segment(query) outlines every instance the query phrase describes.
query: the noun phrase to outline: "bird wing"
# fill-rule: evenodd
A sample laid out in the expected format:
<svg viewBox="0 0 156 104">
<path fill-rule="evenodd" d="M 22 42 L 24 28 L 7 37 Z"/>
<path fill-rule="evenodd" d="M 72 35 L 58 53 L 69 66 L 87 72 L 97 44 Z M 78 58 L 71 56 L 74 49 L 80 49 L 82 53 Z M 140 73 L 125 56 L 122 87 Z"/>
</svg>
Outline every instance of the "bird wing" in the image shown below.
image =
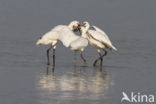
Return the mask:
<svg viewBox="0 0 156 104">
<path fill-rule="evenodd" d="M 42 45 L 40 44 L 44 45 L 47 45 L 53 43 L 55 41 L 57 41 L 58 37 L 58 32 L 54 31 L 50 31 L 46 33 L 37 41 L 36 45 Z"/>
<path fill-rule="evenodd" d="M 50 30 L 52 31 L 59 31 L 65 27 L 67 25 L 59 25 L 55 26 L 55 27 Z"/>
<path fill-rule="evenodd" d="M 111 43 L 110 39 L 109 38 L 105 32 L 96 26 L 93 25 L 92 27 L 98 32 L 99 32 L 104 35 L 104 36 L 107 40 L 108 41 Z"/>
<path fill-rule="evenodd" d="M 109 46 L 109 48 L 111 48 L 115 50 L 117 50 L 112 44 L 109 38 L 105 32 L 96 26 L 93 25 L 92 28 L 96 29 L 91 31 L 95 31 L 93 35 L 91 35 L 96 39 L 97 37 L 97 41 L 98 40 Z M 95 33 L 96 35 L 94 36 Z M 97 35 L 97 34 L 98 34 L 99 35 Z"/>
<path fill-rule="evenodd" d="M 56 26 L 49 31 L 44 34 L 37 42 L 36 45 L 40 45 L 39 44 L 45 45 L 49 44 L 53 43 L 55 43 L 53 42 L 58 40 L 59 33 L 61 29 L 64 29 L 62 28 L 66 26 L 64 25 L 58 25 Z"/>
<path fill-rule="evenodd" d="M 45 39 L 57 40 L 58 38 L 58 32 L 56 31 L 50 31 L 46 33 L 45 33 L 42 38 Z"/>
<path fill-rule="evenodd" d="M 69 47 L 70 43 L 80 37 L 76 35 L 75 35 L 73 31 L 70 30 L 68 26 L 65 26 L 64 28 L 60 30 L 59 34 L 59 38 L 58 39 L 62 42 L 64 46 Z"/>
<path fill-rule="evenodd" d="M 105 44 L 107 48 L 110 48 L 116 50 L 116 49 L 112 44 L 110 40 L 106 37 L 106 34 L 101 34 L 103 33 L 93 30 L 88 30 L 89 35 L 97 41 L 98 41 L 104 44 L 104 46 Z"/>
<path fill-rule="evenodd" d="M 88 30 L 88 33 L 96 40 L 103 43 L 107 44 L 111 44 L 107 39 L 106 37 L 105 39 L 105 36 L 99 32 L 97 31 L 92 30 Z"/>
</svg>

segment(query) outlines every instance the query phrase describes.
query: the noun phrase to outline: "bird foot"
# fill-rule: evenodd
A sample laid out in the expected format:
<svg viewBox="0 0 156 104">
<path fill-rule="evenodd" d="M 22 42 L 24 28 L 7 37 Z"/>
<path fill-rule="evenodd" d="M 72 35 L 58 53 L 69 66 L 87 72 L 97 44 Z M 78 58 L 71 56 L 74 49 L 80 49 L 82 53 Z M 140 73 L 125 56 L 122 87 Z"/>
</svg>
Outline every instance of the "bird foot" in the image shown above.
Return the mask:
<svg viewBox="0 0 156 104">
<path fill-rule="evenodd" d="M 83 67 L 87 67 L 87 63 L 88 62 L 84 61 Z"/>
<path fill-rule="evenodd" d="M 51 63 L 47 63 L 48 67 L 50 64 Z"/>
<path fill-rule="evenodd" d="M 87 63 L 83 63 L 83 67 L 87 67 Z"/>
</svg>

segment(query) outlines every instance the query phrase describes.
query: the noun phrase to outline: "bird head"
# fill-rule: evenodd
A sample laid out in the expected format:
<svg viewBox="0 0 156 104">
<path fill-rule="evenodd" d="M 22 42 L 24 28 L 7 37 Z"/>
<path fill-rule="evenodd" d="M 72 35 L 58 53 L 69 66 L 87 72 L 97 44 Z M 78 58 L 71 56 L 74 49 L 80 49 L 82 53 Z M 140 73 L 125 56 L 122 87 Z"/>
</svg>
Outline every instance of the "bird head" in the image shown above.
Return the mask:
<svg viewBox="0 0 156 104">
<path fill-rule="evenodd" d="M 70 29 L 76 31 L 74 30 L 79 30 L 77 29 L 81 26 L 80 25 L 79 21 L 75 21 L 77 20 L 70 22 L 68 26 L 69 26 Z"/>
<path fill-rule="evenodd" d="M 90 26 L 88 22 L 86 21 L 82 23 L 81 26 L 87 28 L 85 27 L 89 27 Z"/>
<path fill-rule="evenodd" d="M 90 24 L 86 21 L 84 22 L 80 25 L 81 29 L 84 33 L 87 32 L 90 26 Z"/>
</svg>

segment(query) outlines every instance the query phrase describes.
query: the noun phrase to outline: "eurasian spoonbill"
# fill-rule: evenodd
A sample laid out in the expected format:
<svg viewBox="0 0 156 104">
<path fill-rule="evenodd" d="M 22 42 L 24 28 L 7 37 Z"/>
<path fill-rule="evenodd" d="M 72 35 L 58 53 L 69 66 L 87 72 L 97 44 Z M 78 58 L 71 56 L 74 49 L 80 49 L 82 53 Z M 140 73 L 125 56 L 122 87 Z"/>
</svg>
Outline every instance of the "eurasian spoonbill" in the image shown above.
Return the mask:
<svg viewBox="0 0 156 104">
<path fill-rule="evenodd" d="M 112 44 L 109 38 L 104 31 L 103 31 L 97 27 L 95 26 L 91 26 L 90 28 L 90 24 L 87 22 L 83 22 L 81 26 L 81 30 L 83 35 L 83 37 L 87 38 L 90 44 L 96 48 L 98 53 L 100 57 L 97 59 L 95 61 L 93 65 L 94 66 L 96 66 L 97 63 L 100 59 L 101 61 L 100 65 L 102 66 L 103 57 L 107 54 L 107 50 L 106 52 L 105 48 L 116 50 L 117 50 Z M 102 56 L 100 50 L 102 49 L 104 52 L 104 53 Z"/>
<path fill-rule="evenodd" d="M 47 65 L 50 65 L 49 60 L 49 50 L 53 48 L 53 66 L 55 66 L 55 54 L 56 46 L 58 42 L 59 33 L 60 33 L 63 28 L 67 28 L 68 27 L 71 31 L 77 27 L 78 27 L 79 23 L 78 21 L 73 21 L 71 22 L 70 22 L 68 26 L 66 25 L 59 25 L 55 27 L 48 32 L 43 35 L 36 43 L 36 45 L 51 45 L 50 48 L 47 49 L 47 61 L 48 59 Z"/>
<path fill-rule="evenodd" d="M 81 51 L 81 52 L 80 56 L 84 63 L 84 65 L 85 67 L 87 63 L 85 58 L 84 58 L 82 53 L 84 50 L 84 48 L 88 46 L 88 40 L 85 38 L 77 35 L 67 27 L 66 27 L 62 29 L 59 35 L 59 39 L 63 44 L 65 47 L 71 47 L 71 50 L 75 51 L 74 63 L 76 63 L 76 51 Z M 78 28 L 81 26 L 79 25 L 76 27 L 72 27 L 74 28 Z"/>
</svg>

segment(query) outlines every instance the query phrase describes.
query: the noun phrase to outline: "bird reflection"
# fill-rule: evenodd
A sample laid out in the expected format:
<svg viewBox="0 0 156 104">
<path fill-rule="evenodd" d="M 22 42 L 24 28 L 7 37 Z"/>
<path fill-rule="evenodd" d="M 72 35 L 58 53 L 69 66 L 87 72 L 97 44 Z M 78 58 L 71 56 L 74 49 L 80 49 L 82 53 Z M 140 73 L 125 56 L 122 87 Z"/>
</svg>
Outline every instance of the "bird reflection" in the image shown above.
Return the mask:
<svg viewBox="0 0 156 104">
<path fill-rule="evenodd" d="M 48 76 L 49 73 L 50 65 L 47 65 L 46 69 L 46 73 Z M 52 66 L 52 74 L 54 74 L 55 68 L 55 66 Z"/>
<path fill-rule="evenodd" d="M 66 73 L 59 75 L 60 74 L 55 75 L 54 73 L 52 74 L 48 74 L 40 76 L 39 83 L 38 81 L 39 86 L 38 88 L 42 90 L 46 90 L 52 92 L 58 92 L 62 93 L 57 96 L 61 97 L 65 97 L 68 98 L 68 96 L 73 97 L 74 94 L 76 98 L 87 98 L 94 99 L 98 98 L 102 95 L 105 95 L 109 89 L 111 81 L 111 79 L 110 75 L 103 71 L 98 67 L 95 67 L 95 70 L 89 69 L 91 68 L 81 67 L 74 67 L 74 69 L 72 73 Z M 58 77 L 55 77 L 56 76 Z"/>
</svg>

